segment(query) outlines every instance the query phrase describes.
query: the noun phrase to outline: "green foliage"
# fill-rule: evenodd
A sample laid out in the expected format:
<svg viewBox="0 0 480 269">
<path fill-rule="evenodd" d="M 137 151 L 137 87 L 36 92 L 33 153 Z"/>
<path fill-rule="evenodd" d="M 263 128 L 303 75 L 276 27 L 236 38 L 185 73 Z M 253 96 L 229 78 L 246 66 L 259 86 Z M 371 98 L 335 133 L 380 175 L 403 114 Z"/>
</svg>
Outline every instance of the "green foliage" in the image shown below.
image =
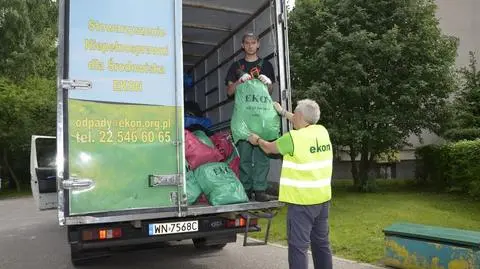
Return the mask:
<svg viewBox="0 0 480 269">
<path fill-rule="evenodd" d="M 449 184 L 444 176 L 446 170 L 448 170 L 449 163 L 448 160 L 448 155 L 443 154 L 448 151 L 442 150 L 442 146 L 433 144 L 426 146 L 417 148 L 415 153 L 416 157 L 416 168 L 415 172 L 417 181 L 423 184 L 435 186 L 439 189 L 445 189 Z"/>
<path fill-rule="evenodd" d="M 444 137 L 451 141 L 472 140 L 474 140 L 480 138 L 480 128 L 459 128 L 457 129 L 450 129 L 446 131 L 445 130 Z"/>
<path fill-rule="evenodd" d="M 17 85 L 6 79 L 0 79 L 0 110 L 3 114 L 0 118 L 0 146 L 8 148 L 10 150 L 25 150 L 29 148 L 31 134 L 55 135 L 56 101 L 55 95 L 56 89 L 55 81 L 41 78 L 28 78 L 22 84 Z"/>
<path fill-rule="evenodd" d="M 411 1 L 395 0 L 360 1 L 346 0 L 304 1 L 297 1 L 295 8 L 290 14 L 290 42 L 294 99 L 309 98 L 315 99 L 321 105 L 322 113 L 321 123 L 329 129 L 333 142 L 339 147 L 347 147 L 352 158 L 361 157 L 358 175 L 364 187 L 368 182 L 368 172 L 372 165 L 377 154 L 391 150 L 398 149 L 407 144 L 406 139 L 413 133 L 419 135 L 422 129 L 437 130 L 446 116 L 445 105 L 448 97 L 456 87 L 454 69 L 457 45 L 456 39 L 442 35 L 435 14 L 436 7 L 433 0 L 415 0 Z"/>
<path fill-rule="evenodd" d="M 5 0 L 0 2 L 0 142 L 0 177 L 12 179 L 20 191 L 21 181 L 27 181 L 29 174 L 29 154 L 30 138 L 32 134 L 55 134 L 56 100 L 55 92 L 57 23 L 57 1 L 45 0 Z"/>
<path fill-rule="evenodd" d="M 477 61 L 474 53 L 470 51 L 470 64 L 460 70 L 461 77 L 463 82 L 461 89 L 457 94 L 455 100 L 451 106 L 452 108 L 450 121 L 447 121 L 445 129 L 448 129 L 442 134 L 445 138 L 451 141 L 470 140 L 474 140 L 480 137 L 480 71 L 477 70 Z"/>
<path fill-rule="evenodd" d="M 0 78 L 0 111 L 2 111 L 0 118 L 0 164 L 4 169 L 3 173 L 9 174 L 8 177 L 14 179 L 18 189 L 20 186 L 20 181 L 27 181 L 29 174 L 29 157 L 30 139 L 32 134 L 55 135 L 56 109 L 56 88 L 55 81 L 43 78 L 33 77 L 27 79 L 22 83 L 18 85 L 5 78 Z"/>
<path fill-rule="evenodd" d="M 478 197 L 480 194 L 480 139 L 472 141 L 464 141 L 442 145 L 430 145 L 419 148 L 416 152 L 417 158 L 417 179 L 422 182 L 434 185 L 442 190 L 453 191 L 459 191 L 467 194 L 473 197 Z"/>
<path fill-rule="evenodd" d="M 41 76 L 51 78 L 55 77 L 56 63 L 55 58 L 57 29 L 56 25 L 57 21 L 57 6 L 56 2 L 49 0 L 9 0 L 0 2 L 0 76 L 6 77 L 15 82 L 19 82 L 30 76 Z"/>
</svg>

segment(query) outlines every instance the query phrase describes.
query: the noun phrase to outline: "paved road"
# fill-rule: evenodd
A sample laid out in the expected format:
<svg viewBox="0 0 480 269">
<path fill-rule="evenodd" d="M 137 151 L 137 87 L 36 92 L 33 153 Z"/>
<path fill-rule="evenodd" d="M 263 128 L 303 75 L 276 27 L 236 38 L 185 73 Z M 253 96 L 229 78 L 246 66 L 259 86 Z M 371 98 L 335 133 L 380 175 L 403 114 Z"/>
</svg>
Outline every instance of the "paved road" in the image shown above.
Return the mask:
<svg viewBox="0 0 480 269">
<path fill-rule="evenodd" d="M 56 221 L 56 211 L 39 212 L 35 209 L 32 197 L 8 200 L 0 200 L 0 269 L 52 269 L 75 268 L 70 262 L 69 247 L 67 243 L 65 229 L 59 227 Z M 94 269 L 101 268 L 123 269 L 136 268 L 146 268 L 150 269 L 163 268 L 179 268 L 198 269 L 202 268 L 217 269 L 235 268 L 274 269 L 288 268 L 287 259 L 287 251 L 284 247 L 273 246 L 241 247 L 242 240 L 240 237 L 237 244 L 230 244 L 221 251 L 211 252 L 200 251 L 195 249 L 190 241 L 175 244 L 158 248 L 131 252 L 117 253 L 110 257 L 101 259 L 82 267 Z M 378 267 L 354 263 L 347 260 L 335 259 L 334 269 L 370 269 Z M 309 267 L 313 269 L 313 264 Z"/>
</svg>

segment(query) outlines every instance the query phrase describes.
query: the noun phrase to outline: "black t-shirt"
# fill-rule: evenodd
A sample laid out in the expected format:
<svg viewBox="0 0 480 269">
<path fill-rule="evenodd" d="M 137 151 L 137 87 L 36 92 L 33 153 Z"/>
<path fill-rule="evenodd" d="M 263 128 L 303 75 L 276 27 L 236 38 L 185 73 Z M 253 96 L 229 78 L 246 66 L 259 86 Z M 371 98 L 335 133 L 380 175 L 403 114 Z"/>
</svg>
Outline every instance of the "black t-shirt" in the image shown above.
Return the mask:
<svg viewBox="0 0 480 269">
<path fill-rule="evenodd" d="M 245 73 L 249 73 L 253 77 L 253 73 L 256 66 L 260 70 L 259 74 L 262 74 L 266 76 L 274 83 L 275 81 L 275 77 L 274 70 L 272 64 L 268 61 L 260 58 L 254 62 L 247 62 L 244 58 L 238 61 L 233 63 L 230 67 L 225 80 L 225 84 L 228 86 L 229 82 L 235 82 Z"/>
</svg>

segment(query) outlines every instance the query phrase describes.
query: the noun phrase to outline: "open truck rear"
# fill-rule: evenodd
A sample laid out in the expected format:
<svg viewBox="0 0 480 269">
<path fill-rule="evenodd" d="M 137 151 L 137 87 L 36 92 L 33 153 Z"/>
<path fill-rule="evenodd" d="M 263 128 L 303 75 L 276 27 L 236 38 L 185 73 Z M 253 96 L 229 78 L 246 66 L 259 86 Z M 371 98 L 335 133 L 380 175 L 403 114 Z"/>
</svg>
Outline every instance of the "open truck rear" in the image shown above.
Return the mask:
<svg viewBox="0 0 480 269">
<path fill-rule="evenodd" d="M 68 227 L 68 238 L 74 263 L 90 257 L 98 250 L 121 246 L 167 241 L 192 239 L 196 247 L 222 248 L 226 243 L 236 242 L 236 234 L 262 230 L 257 218 L 271 219 L 282 205 L 279 201 L 245 203 L 213 206 L 209 205 L 188 205 L 186 195 L 184 150 L 184 101 L 197 101 L 205 116 L 214 122 L 213 131 L 228 130 L 234 101 L 226 96 L 225 77 L 230 64 L 242 57 L 241 36 L 251 30 L 259 35 L 261 44 L 258 55 L 273 63 L 276 77 L 272 98 L 290 109 L 290 88 L 286 6 L 283 0 L 260 1 L 214 0 L 195 1 L 121 0 L 64 0 L 59 2 L 59 36 L 57 126 L 57 137 L 33 136 L 31 161 L 32 189 L 39 209 L 57 209 L 59 224 Z M 42 160 L 46 155 L 40 153 L 40 144 L 48 144 L 48 140 L 56 143 L 56 164 Z M 281 159 L 272 159 L 269 180 L 278 183 Z M 184 87 L 184 74 L 193 78 L 193 84 Z M 282 121 L 282 132 L 289 129 L 288 122 Z"/>
</svg>

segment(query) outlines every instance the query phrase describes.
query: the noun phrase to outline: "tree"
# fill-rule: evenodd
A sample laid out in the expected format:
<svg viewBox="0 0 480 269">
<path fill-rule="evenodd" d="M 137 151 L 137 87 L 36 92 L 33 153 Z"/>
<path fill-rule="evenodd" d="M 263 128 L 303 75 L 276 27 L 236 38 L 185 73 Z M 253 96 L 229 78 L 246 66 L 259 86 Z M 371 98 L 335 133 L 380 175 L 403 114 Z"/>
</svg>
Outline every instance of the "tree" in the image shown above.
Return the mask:
<svg viewBox="0 0 480 269">
<path fill-rule="evenodd" d="M 18 191 L 21 187 L 21 181 L 28 176 L 28 152 L 31 134 L 54 134 L 55 127 L 56 91 L 55 79 L 56 71 L 57 3 L 51 0 L 2 0 L 0 4 L 0 155 L 0 162 L 2 169 L 15 183 Z"/>
<path fill-rule="evenodd" d="M 460 72 L 462 80 L 462 86 L 460 90 L 456 95 L 452 107 L 450 121 L 447 121 L 446 126 L 446 130 L 443 135 L 446 138 L 451 141 L 468 140 L 474 140 L 480 137 L 480 71 L 477 70 L 477 61 L 474 53 L 470 51 L 470 62 L 468 66 L 460 69 Z"/>
<path fill-rule="evenodd" d="M 57 3 L 51 0 L 9 0 L 0 2 L 0 76 L 8 78 L 14 82 L 20 82 L 31 76 L 39 76 L 51 78 L 55 77 L 56 64 L 55 55 L 56 51 L 57 21 Z"/>
<path fill-rule="evenodd" d="M 18 192 L 21 188 L 21 181 L 12 165 L 12 160 L 21 163 L 28 161 L 31 134 L 55 135 L 56 104 L 55 93 L 55 81 L 41 78 L 28 78 L 21 86 L 17 85 L 6 79 L 0 79 L 0 111 L 2 111 L 0 119 L 0 153 L 2 166 L 14 181 Z M 22 167 L 20 172 L 28 171 L 28 164 L 26 167 Z"/>
<path fill-rule="evenodd" d="M 295 7 L 289 15 L 292 76 L 294 99 L 313 98 L 320 104 L 322 111 L 321 121 L 330 131 L 333 143 L 338 147 L 347 149 L 352 161 L 352 173 L 356 186 L 366 191 L 372 188 L 369 173 L 378 154 L 399 149 L 407 144 L 407 137 L 413 133 L 419 135 L 422 129 L 437 130 L 445 114 L 444 108 L 449 94 L 455 89 L 454 68 L 457 45 L 456 39 L 442 35 L 435 14 L 436 7 L 433 0 L 378 0 L 374 1 L 342 0 L 297 0 Z M 355 160 L 360 155 L 359 167 Z"/>
</svg>

